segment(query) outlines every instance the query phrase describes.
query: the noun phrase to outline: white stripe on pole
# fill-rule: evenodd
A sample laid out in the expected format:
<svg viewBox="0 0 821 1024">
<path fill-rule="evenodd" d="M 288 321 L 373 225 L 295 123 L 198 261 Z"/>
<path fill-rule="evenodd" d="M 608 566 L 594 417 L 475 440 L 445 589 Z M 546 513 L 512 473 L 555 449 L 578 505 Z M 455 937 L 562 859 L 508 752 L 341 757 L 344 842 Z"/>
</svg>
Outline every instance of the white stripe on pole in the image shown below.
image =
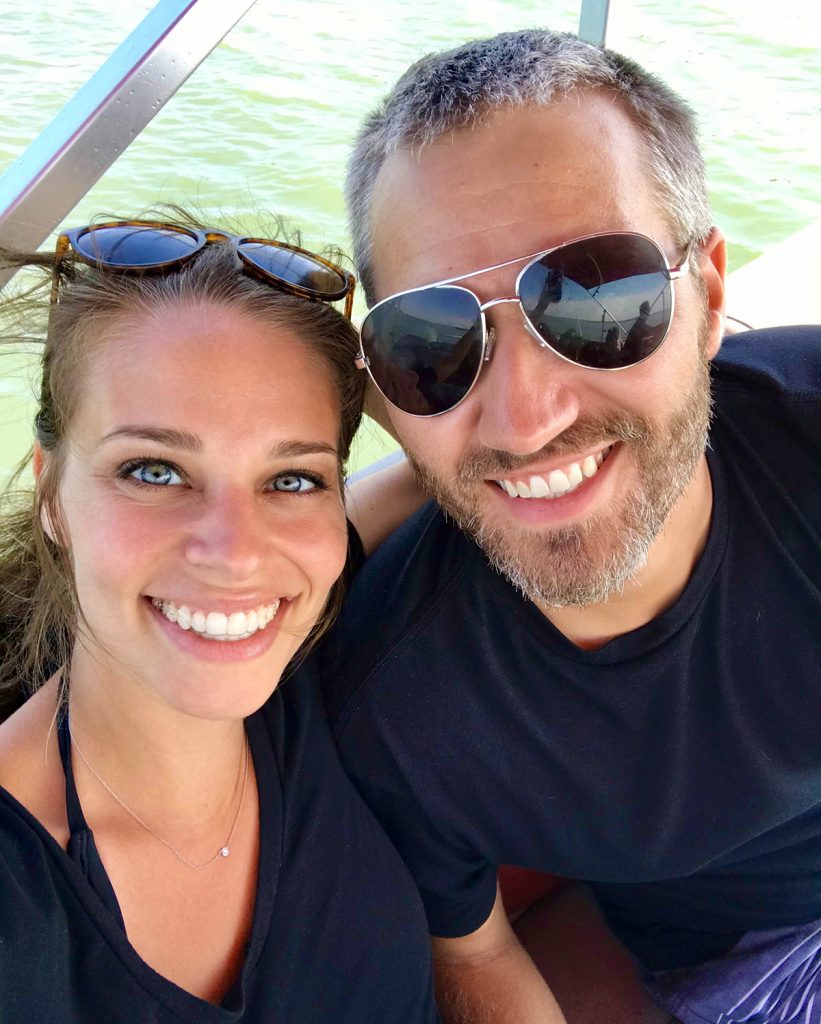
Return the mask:
<svg viewBox="0 0 821 1024">
<path fill-rule="evenodd" d="M 586 41 L 598 46 L 603 46 L 605 42 L 609 8 L 609 0 L 582 0 L 578 36 Z"/>
<path fill-rule="evenodd" d="M 250 0 L 161 0 L 0 179 L 0 245 L 27 252 L 38 247 L 144 128 L 230 30 L 257 1 Z M 11 275 L 7 271 L 0 276 L 0 288 Z"/>
</svg>

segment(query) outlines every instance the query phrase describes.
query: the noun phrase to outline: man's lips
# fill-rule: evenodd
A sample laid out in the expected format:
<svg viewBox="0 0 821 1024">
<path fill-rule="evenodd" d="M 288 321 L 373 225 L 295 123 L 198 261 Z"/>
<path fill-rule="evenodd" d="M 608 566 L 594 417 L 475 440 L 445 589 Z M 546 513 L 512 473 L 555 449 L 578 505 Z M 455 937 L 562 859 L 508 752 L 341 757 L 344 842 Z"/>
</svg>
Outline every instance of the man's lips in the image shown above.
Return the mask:
<svg viewBox="0 0 821 1024">
<path fill-rule="evenodd" d="M 564 496 L 573 492 L 585 482 L 595 476 L 612 450 L 612 444 L 577 461 L 571 461 L 541 473 L 533 472 L 518 473 L 505 478 L 497 478 L 494 482 L 512 498 L 535 499 L 551 499 Z"/>
</svg>

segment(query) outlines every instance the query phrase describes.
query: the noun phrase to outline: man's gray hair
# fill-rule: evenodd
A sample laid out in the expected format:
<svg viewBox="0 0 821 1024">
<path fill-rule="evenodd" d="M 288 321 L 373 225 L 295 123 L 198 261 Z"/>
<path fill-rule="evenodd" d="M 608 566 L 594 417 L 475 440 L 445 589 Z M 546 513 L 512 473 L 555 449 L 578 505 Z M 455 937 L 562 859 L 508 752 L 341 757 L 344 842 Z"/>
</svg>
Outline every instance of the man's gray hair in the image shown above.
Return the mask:
<svg viewBox="0 0 821 1024">
<path fill-rule="evenodd" d="M 694 115 L 689 106 L 668 86 L 633 61 L 613 51 L 588 44 L 571 34 L 540 30 L 522 30 L 468 43 L 449 51 L 427 55 L 409 68 L 362 126 L 349 163 L 346 190 L 355 259 L 368 303 L 374 302 L 370 208 L 375 181 L 386 158 L 400 148 L 420 149 L 448 133 L 474 127 L 489 113 L 502 106 L 545 105 L 575 90 L 605 90 L 617 97 L 646 142 L 649 174 L 655 197 L 668 220 L 676 243 L 683 247 L 706 238 L 712 225 L 703 162 L 697 141 Z"/>
</svg>

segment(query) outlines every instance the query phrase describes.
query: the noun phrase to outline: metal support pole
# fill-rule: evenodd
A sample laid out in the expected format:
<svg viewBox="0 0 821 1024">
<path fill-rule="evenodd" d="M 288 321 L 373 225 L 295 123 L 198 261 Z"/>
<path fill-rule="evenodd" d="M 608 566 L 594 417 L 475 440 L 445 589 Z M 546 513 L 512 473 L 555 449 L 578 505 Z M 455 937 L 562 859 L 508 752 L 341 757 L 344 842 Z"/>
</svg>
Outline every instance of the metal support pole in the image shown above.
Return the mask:
<svg viewBox="0 0 821 1024">
<path fill-rule="evenodd" d="M 36 249 L 144 128 L 230 30 L 257 0 L 161 0 L 0 179 L 0 245 L 24 251 Z M 12 275 L 6 272 L 0 276 L 0 288 Z"/>
<path fill-rule="evenodd" d="M 609 8 L 609 0 L 582 0 L 578 36 L 584 40 L 597 46 L 603 46 L 605 42 Z"/>
</svg>

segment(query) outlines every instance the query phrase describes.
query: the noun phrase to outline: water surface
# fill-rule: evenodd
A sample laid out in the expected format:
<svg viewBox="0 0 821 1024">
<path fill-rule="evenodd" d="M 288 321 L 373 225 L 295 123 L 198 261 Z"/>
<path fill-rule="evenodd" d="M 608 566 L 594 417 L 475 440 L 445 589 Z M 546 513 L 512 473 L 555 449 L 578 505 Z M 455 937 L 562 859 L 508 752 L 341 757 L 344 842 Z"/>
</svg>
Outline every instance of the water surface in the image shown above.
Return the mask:
<svg viewBox="0 0 821 1024">
<path fill-rule="evenodd" d="M 289 4 L 260 0 L 66 220 L 70 224 L 84 223 L 100 212 L 130 215 L 159 200 L 193 201 L 217 223 L 222 211 L 249 216 L 263 208 L 285 214 L 302 229 L 308 245 L 348 244 L 340 181 L 351 142 L 361 119 L 409 63 L 426 52 L 506 29 L 544 25 L 573 32 L 578 24 L 578 3 L 528 0 L 451 0 L 380 0 L 380 4 L 303 0 Z M 739 266 L 821 214 L 819 187 L 821 164 L 821 18 L 805 0 L 729 0 L 683 4 L 669 0 L 612 0 L 608 43 L 661 75 L 698 110 L 716 217 L 729 237 L 731 266 Z M 0 0 L 0 172 L 8 166 L 152 6 L 150 0 L 75 0 L 69 5 L 50 0 L 27 4 Z M 30 412 L 22 379 L 0 367 L 0 474 L 7 469 L 26 448 Z M 360 461 L 380 450 L 374 432 L 366 430 Z"/>
</svg>

